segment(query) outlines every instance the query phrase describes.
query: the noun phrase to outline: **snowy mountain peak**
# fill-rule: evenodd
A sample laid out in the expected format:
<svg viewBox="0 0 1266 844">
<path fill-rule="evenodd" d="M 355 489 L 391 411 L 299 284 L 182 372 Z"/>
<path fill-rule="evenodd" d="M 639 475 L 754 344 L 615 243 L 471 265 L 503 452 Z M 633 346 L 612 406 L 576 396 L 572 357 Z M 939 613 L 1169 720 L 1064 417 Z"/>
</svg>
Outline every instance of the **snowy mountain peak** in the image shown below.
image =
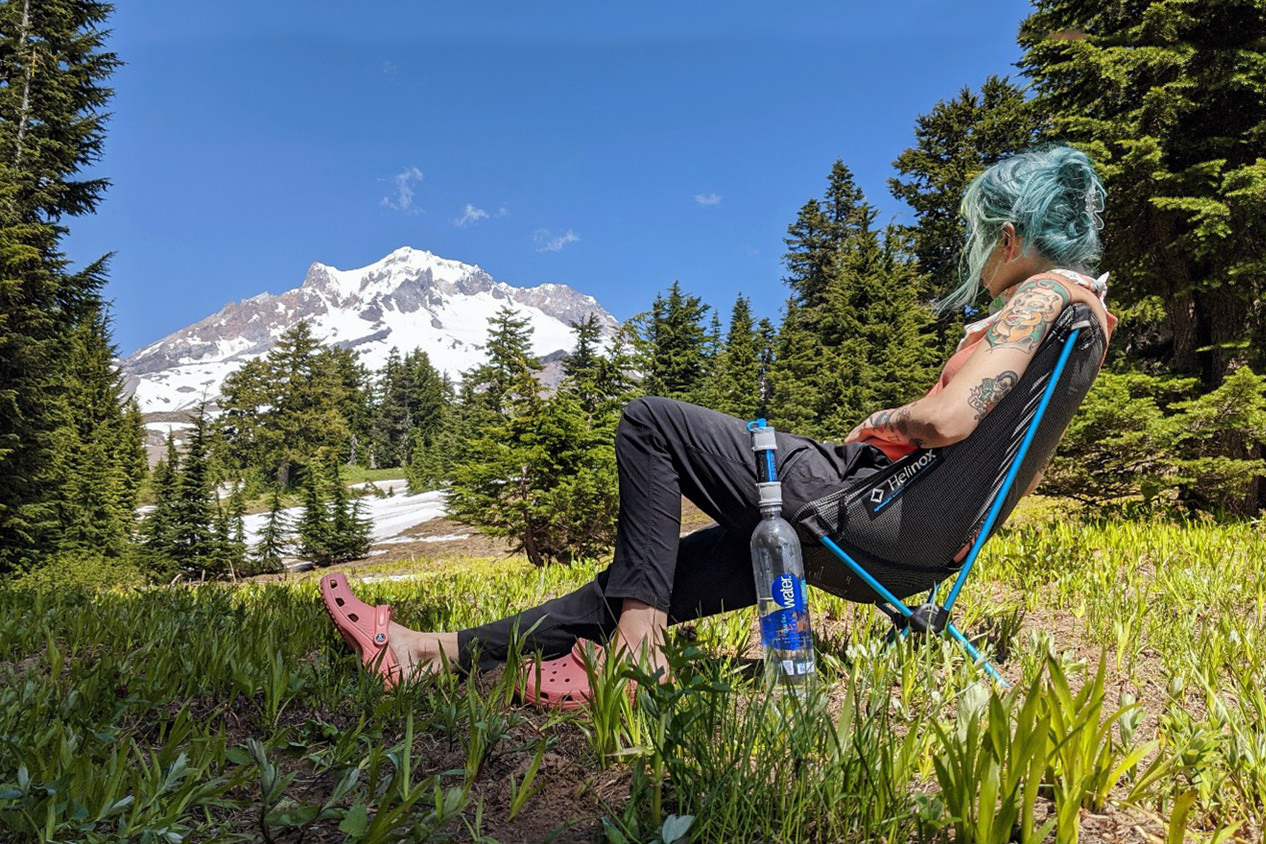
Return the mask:
<svg viewBox="0 0 1266 844">
<path fill-rule="evenodd" d="M 517 309 L 533 329 L 533 351 L 542 357 L 570 348 L 575 341 L 569 324 L 593 313 L 611 331 L 617 323 L 594 299 L 560 283 L 521 289 L 495 280 L 481 268 L 405 246 L 362 268 L 343 270 L 317 262 L 311 264 L 300 286 L 278 294 L 263 293 L 225 306 L 221 311 L 139 350 L 120 364 L 144 414 L 188 411 L 204 400 L 214 401 L 225 378 L 244 363 L 267 353 L 279 337 L 299 322 L 307 319 L 318 339 L 358 351 L 363 365 L 379 369 L 393 346 L 403 353 L 419 348 L 427 352 L 434 366 L 454 378 L 482 361 L 489 320 L 504 304 Z"/>
</svg>

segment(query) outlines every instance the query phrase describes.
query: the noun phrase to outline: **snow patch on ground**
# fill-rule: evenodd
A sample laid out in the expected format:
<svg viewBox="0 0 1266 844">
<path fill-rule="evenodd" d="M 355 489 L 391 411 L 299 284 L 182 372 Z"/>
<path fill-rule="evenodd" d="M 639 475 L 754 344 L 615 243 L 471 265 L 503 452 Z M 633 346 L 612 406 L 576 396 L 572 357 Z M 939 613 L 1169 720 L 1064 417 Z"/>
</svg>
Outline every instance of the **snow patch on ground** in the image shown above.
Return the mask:
<svg viewBox="0 0 1266 844">
<path fill-rule="evenodd" d="M 360 499 L 362 516 L 371 522 L 371 541 L 377 545 L 411 540 L 400 535 L 427 521 L 441 517 L 445 514 L 443 491 L 430 491 L 417 494 L 397 494 L 386 498 L 368 497 Z M 252 545 L 257 543 L 269 516 L 266 512 L 245 516 L 244 523 L 246 541 Z M 286 524 L 294 526 L 302 515 L 303 507 L 292 507 L 283 511 Z"/>
</svg>

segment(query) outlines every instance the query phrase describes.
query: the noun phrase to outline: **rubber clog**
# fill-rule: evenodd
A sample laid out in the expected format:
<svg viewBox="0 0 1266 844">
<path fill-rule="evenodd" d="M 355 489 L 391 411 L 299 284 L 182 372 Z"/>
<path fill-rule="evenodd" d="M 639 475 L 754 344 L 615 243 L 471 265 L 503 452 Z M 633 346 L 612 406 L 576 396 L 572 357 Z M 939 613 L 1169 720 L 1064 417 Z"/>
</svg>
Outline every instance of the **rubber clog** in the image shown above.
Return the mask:
<svg viewBox="0 0 1266 844">
<path fill-rule="evenodd" d="M 587 658 L 597 665 L 604 656 L 603 649 L 595 643 L 578 640 L 568 654 L 560 658 L 539 662 L 539 679 L 536 661 L 528 662 L 523 668 L 518 687 L 520 695 L 525 702 L 567 710 L 583 707 L 591 701 L 593 694 L 585 665 Z M 587 657 L 585 648 L 593 649 L 593 656 Z"/>
<path fill-rule="evenodd" d="M 389 628 L 392 612 L 389 605 L 370 606 L 354 596 L 344 573 L 323 574 L 320 580 L 320 591 L 325 608 L 342 637 L 359 656 L 366 669 L 379 675 L 388 688 L 394 687 L 402 678 L 401 666 L 388 644 Z"/>
<path fill-rule="evenodd" d="M 594 670 L 600 672 L 608 655 L 607 649 L 597 643 L 583 639 L 576 642 L 571 652 L 560 658 L 540 662 L 539 683 L 536 661 L 528 661 L 521 671 L 516 689 L 524 702 L 546 707 L 568 710 L 575 709 L 588 705 L 593 698 L 589 675 L 586 669 L 586 659 L 593 666 Z M 637 683 L 629 678 L 625 687 L 631 703 L 636 701 Z"/>
</svg>

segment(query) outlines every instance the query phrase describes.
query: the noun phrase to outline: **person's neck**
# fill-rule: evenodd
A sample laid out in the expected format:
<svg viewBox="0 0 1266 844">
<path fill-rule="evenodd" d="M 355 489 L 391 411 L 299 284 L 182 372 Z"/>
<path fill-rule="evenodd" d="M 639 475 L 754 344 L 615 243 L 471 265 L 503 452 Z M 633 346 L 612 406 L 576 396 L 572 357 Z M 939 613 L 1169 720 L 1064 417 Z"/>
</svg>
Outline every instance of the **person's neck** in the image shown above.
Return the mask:
<svg viewBox="0 0 1266 844">
<path fill-rule="evenodd" d="M 1008 276 L 1008 283 L 998 295 L 1005 301 L 1011 298 L 1020 284 L 1027 279 L 1044 272 L 1048 272 L 1056 267 L 1056 263 L 1040 255 L 1022 255 L 1007 264 L 1005 268 Z"/>
</svg>

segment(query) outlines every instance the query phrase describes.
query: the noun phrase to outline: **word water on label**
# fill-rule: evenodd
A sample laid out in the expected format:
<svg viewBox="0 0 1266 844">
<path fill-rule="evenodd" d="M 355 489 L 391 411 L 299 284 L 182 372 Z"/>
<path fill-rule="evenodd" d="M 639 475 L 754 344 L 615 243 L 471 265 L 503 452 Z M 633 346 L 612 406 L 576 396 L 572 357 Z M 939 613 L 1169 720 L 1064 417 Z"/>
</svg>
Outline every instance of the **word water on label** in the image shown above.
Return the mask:
<svg viewBox="0 0 1266 844">
<path fill-rule="evenodd" d="M 808 645 L 809 623 L 804 580 L 789 574 L 783 574 L 773 580 L 771 590 L 773 609 L 761 617 L 760 624 L 762 640 L 765 647 L 783 650 L 798 650 Z"/>
</svg>

